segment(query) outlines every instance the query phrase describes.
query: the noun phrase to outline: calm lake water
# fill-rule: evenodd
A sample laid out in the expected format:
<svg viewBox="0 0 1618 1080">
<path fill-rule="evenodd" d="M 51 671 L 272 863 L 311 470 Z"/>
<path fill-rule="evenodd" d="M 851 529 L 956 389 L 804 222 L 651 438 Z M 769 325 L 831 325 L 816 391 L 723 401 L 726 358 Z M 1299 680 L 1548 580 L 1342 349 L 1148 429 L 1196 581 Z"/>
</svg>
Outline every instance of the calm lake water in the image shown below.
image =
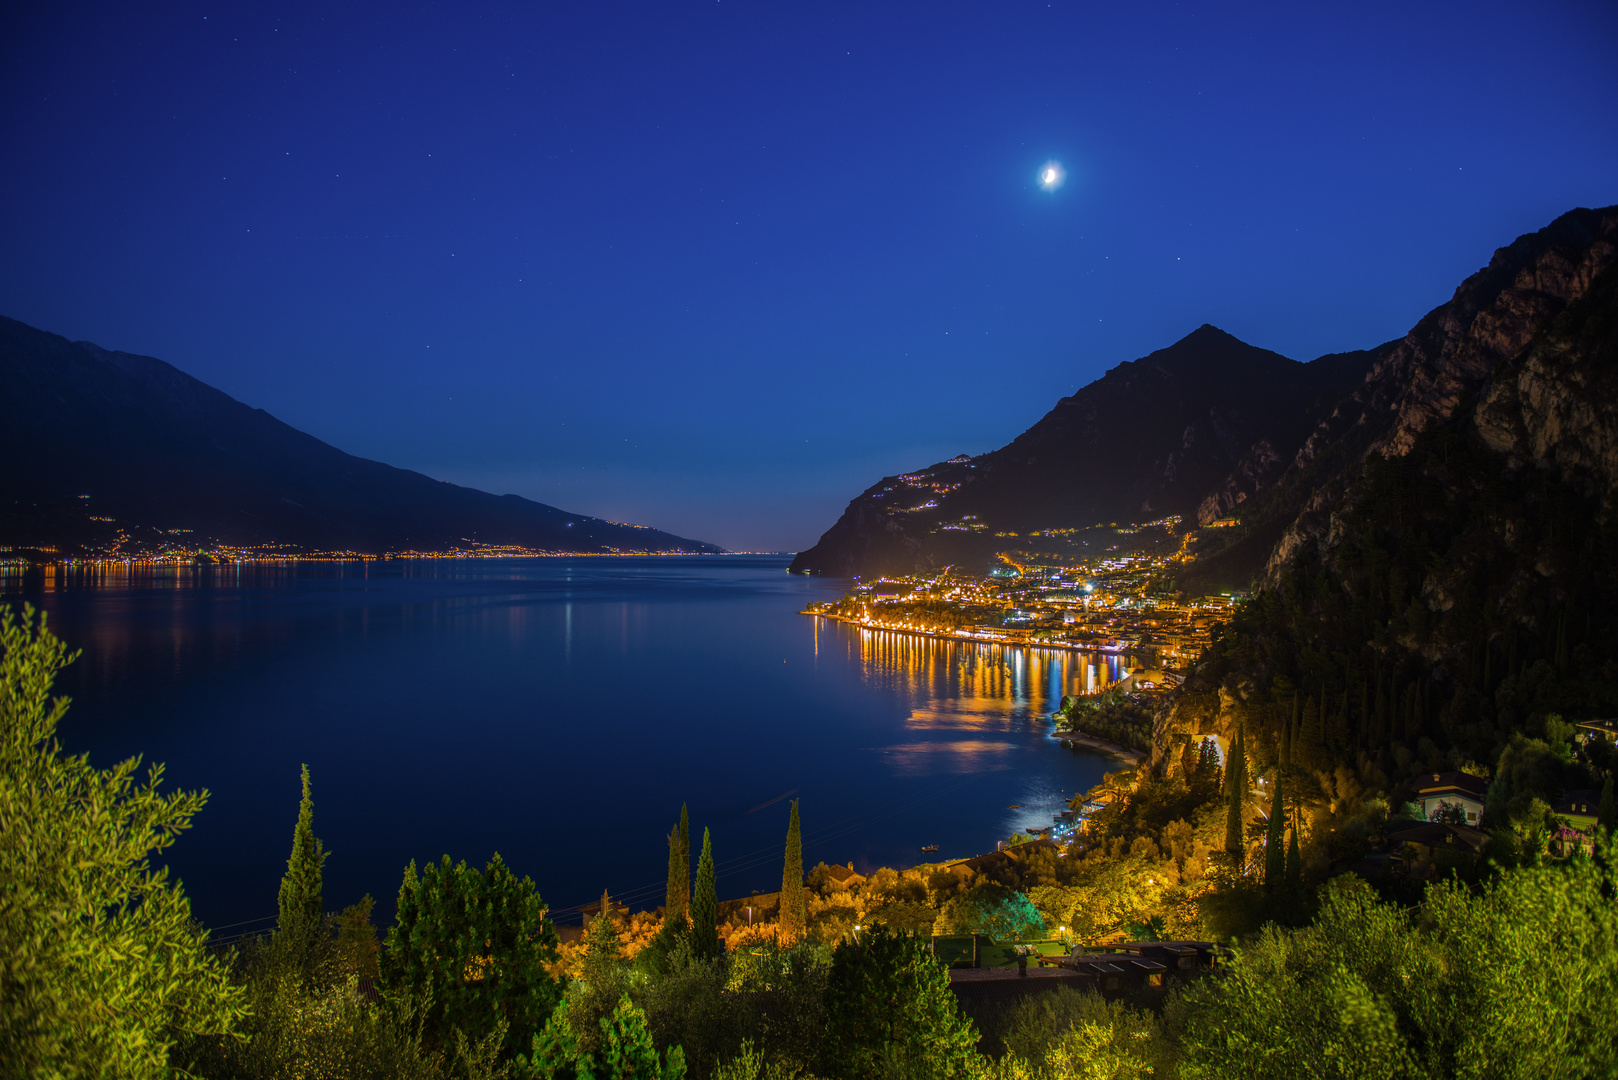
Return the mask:
<svg viewBox="0 0 1618 1080">
<path fill-rule="evenodd" d="M 1024 826 L 1049 824 L 1068 796 L 1097 782 L 1110 762 L 1061 748 L 1042 718 L 1089 665 L 1117 661 L 1067 652 L 957 644 L 850 628 L 797 614 L 808 602 L 840 595 L 842 583 L 785 574 L 786 558 L 738 557 L 496 560 L 159 568 L 78 568 L 0 578 L 0 597 L 45 608 L 53 630 L 83 654 L 58 683 L 75 700 L 60 732 L 66 747 L 104 766 L 135 753 L 166 764 L 170 784 L 211 789 L 213 798 L 169 858 L 203 922 L 218 929 L 273 915 L 297 812 L 299 763 L 312 767 L 317 832 L 330 852 L 324 885 L 333 910 L 370 891 L 388 920 L 405 863 L 449 855 L 481 865 L 496 850 L 558 909 L 591 901 L 604 887 L 638 907 L 662 903 L 667 833 L 688 801 L 695 833 L 712 827 L 722 898 L 778 889 L 789 796 L 801 799 L 806 866 L 822 860 L 867 868 L 981 853 Z"/>
</svg>

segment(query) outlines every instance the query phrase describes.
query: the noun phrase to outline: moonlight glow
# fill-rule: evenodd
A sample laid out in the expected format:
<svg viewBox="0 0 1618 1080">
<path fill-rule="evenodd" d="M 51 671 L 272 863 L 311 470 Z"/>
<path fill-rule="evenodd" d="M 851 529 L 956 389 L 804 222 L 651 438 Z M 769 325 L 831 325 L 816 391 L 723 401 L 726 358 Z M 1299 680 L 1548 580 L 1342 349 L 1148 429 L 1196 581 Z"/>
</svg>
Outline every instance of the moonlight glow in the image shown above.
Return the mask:
<svg viewBox="0 0 1618 1080">
<path fill-rule="evenodd" d="M 1064 184 L 1066 176 L 1065 171 L 1059 162 L 1051 161 L 1041 167 L 1038 174 L 1040 186 L 1045 190 L 1050 191 L 1056 190 Z"/>
</svg>

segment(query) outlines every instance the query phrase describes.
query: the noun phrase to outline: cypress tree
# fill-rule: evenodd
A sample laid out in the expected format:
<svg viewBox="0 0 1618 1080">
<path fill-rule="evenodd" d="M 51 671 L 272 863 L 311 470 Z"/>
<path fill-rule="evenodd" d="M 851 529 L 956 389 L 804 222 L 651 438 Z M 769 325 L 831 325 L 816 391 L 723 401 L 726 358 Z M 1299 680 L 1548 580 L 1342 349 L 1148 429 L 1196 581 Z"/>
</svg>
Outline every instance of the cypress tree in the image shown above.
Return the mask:
<svg viewBox="0 0 1618 1080">
<path fill-rule="evenodd" d="M 694 893 L 691 904 L 691 913 L 694 950 L 699 957 L 710 958 L 719 956 L 723 949 L 718 937 L 717 922 L 717 902 L 714 867 L 709 829 L 705 828 L 698 865 Z"/>
<path fill-rule="evenodd" d="M 804 885 L 798 800 L 791 801 L 789 827 L 787 835 L 780 904 L 779 925 L 780 940 L 784 944 L 791 944 L 803 937 L 807 924 L 807 902 Z"/>
<path fill-rule="evenodd" d="M 684 908 L 689 916 L 691 885 L 691 834 L 687 804 L 682 803 L 682 807 L 679 824 L 681 883 Z"/>
<path fill-rule="evenodd" d="M 689 819 L 687 806 L 683 804 L 679 823 L 669 836 L 669 858 L 665 908 L 664 928 L 675 932 L 682 931 L 689 926 L 690 892 Z"/>
<path fill-rule="evenodd" d="M 1299 845 L 1297 815 L 1295 810 L 1291 836 L 1286 858 L 1285 877 L 1286 891 L 1295 902 L 1302 899 L 1302 880 L 1301 857 Z"/>
<path fill-rule="evenodd" d="M 1318 734 L 1320 728 L 1318 708 L 1314 696 L 1306 698 L 1302 711 L 1300 726 L 1292 748 L 1293 763 L 1305 769 L 1314 768 L 1318 765 L 1320 745 Z"/>
<path fill-rule="evenodd" d="M 1598 828 L 1609 837 L 1618 826 L 1618 812 L 1615 808 L 1613 777 L 1609 774 L 1602 787 L 1598 808 Z"/>
<path fill-rule="evenodd" d="M 1225 849 L 1226 853 L 1239 859 L 1245 850 L 1244 837 L 1244 816 L 1246 784 L 1244 733 L 1240 726 L 1226 769 L 1226 785 L 1227 815 Z"/>
<path fill-rule="evenodd" d="M 278 932 L 292 942 L 301 945 L 315 940 L 323 926 L 324 914 L 322 890 L 323 864 L 327 856 L 320 841 L 314 835 L 312 824 L 312 801 L 309 769 L 305 763 L 301 769 L 302 794 L 291 854 L 279 890 Z"/>
<path fill-rule="evenodd" d="M 1286 861 L 1283 849 L 1284 839 L 1284 812 L 1283 789 L 1281 771 L 1277 770 L 1274 777 L 1274 791 L 1266 839 L 1264 881 L 1265 891 L 1273 895 L 1280 887 L 1285 873 Z"/>
<path fill-rule="evenodd" d="M 681 858 L 679 831 L 677 825 L 668 835 L 669 856 L 663 928 L 671 932 L 681 932 L 689 927 L 688 909 L 689 905 L 689 893 L 686 887 L 684 868 Z"/>
</svg>

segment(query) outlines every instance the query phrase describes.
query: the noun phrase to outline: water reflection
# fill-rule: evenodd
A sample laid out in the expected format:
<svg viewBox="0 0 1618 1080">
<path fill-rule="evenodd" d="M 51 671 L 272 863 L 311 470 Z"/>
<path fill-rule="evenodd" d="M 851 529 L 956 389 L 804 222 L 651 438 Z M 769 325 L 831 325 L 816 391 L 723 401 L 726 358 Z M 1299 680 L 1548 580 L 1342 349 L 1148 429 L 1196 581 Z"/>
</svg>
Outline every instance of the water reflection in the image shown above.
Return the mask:
<svg viewBox="0 0 1618 1080">
<path fill-rule="evenodd" d="M 185 565 L 93 564 L 0 569 L 0 603 L 32 602 L 81 656 L 57 686 L 76 700 L 62 732 L 67 747 L 105 766 L 137 752 L 168 764 L 171 784 L 213 790 L 214 800 L 172 857 L 203 920 L 220 925 L 273 912 L 302 762 L 317 776 L 321 835 L 334 856 L 326 878 L 333 901 L 393 894 L 403 865 L 449 852 L 479 862 L 497 850 L 564 906 L 598 897 L 600 888 L 662 895 L 663 835 L 683 802 L 714 834 L 733 894 L 775 887 L 786 812 L 781 792 L 802 793 L 809 860 L 901 866 L 935 842 L 946 856 L 975 855 L 1022 828 L 1049 823 L 1066 796 L 1097 781 L 1106 761 L 1064 753 L 1045 734 L 1061 694 L 1102 688 L 1123 673 L 1118 656 L 932 639 L 804 618 L 799 610 L 838 595 L 838 584 L 786 574 L 785 560 L 692 558 L 683 560 L 551 560 Z"/>
</svg>

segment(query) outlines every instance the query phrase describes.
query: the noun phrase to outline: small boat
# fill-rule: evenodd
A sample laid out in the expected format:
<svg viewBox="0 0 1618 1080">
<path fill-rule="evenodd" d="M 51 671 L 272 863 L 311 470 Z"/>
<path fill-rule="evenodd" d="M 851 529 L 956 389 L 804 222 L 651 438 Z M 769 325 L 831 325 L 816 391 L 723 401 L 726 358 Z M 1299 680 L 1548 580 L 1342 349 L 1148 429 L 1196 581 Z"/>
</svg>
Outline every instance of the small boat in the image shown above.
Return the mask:
<svg viewBox="0 0 1618 1080">
<path fill-rule="evenodd" d="M 1026 832 L 1037 835 L 1044 831 L 1039 827 L 1031 827 L 1025 827 Z"/>
<path fill-rule="evenodd" d="M 1021 809 L 1020 804 L 1010 804 L 1006 809 L 1013 810 Z"/>
<path fill-rule="evenodd" d="M 935 853 L 939 851 L 939 846 L 935 844 L 922 846 L 920 849 L 922 853 Z"/>
</svg>

